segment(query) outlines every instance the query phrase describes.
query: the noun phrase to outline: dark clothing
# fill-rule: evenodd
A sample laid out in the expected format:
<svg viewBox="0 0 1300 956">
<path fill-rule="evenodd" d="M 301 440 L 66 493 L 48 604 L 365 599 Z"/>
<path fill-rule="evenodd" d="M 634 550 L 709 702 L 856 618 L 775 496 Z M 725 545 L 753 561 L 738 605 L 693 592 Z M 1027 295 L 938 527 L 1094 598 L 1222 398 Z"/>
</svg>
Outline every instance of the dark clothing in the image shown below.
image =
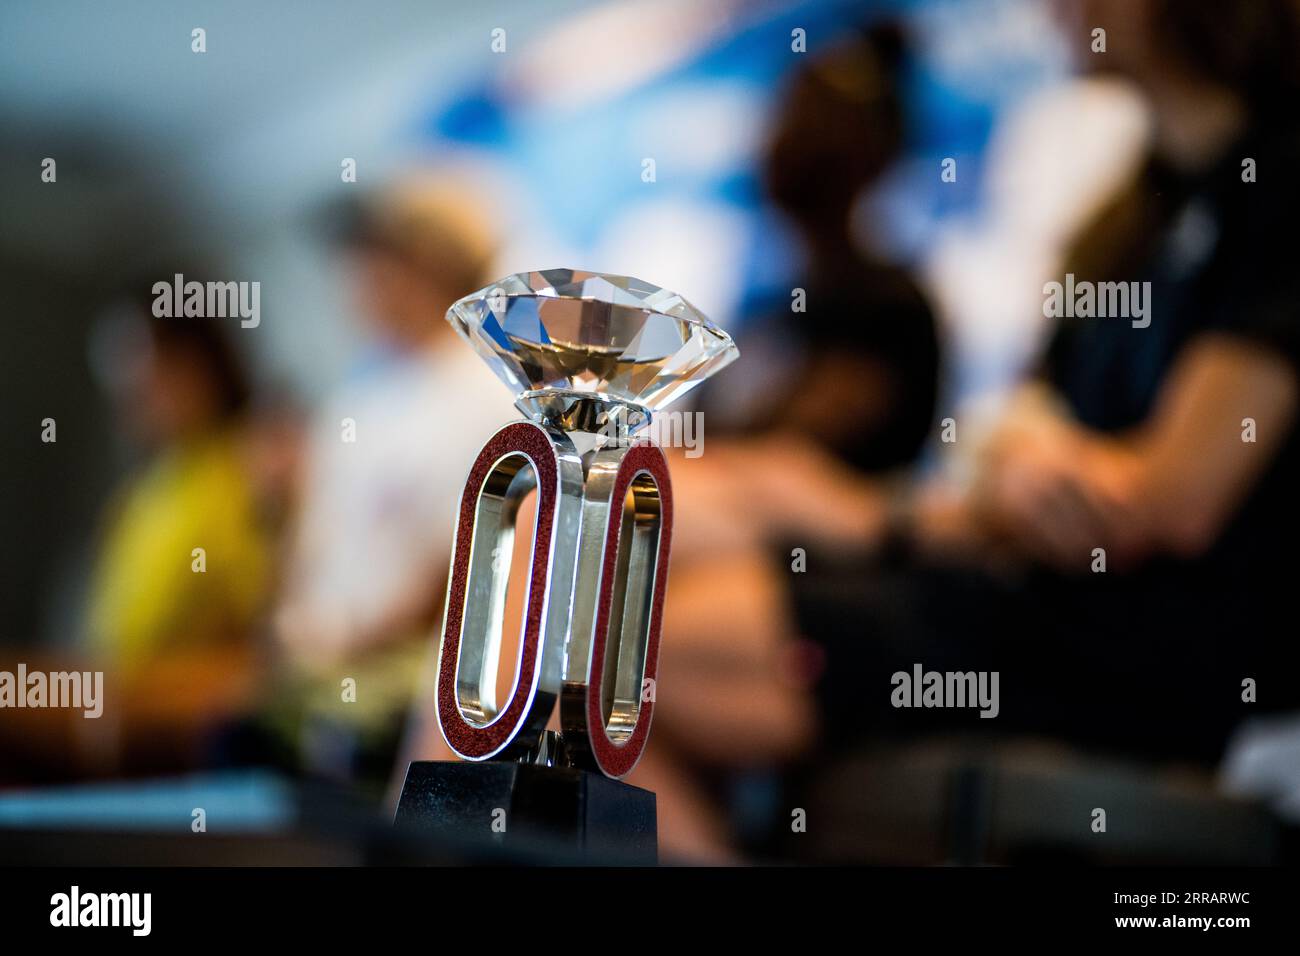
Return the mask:
<svg viewBox="0 0 1300 956">
<path fill-rule="evenodd" d="M 1294 549 L 1300 541 L 1300 429 L 1293 423 L 1278 453 L 1209 553 L 1195 560 L 1155 559 L 1136 571 L 1062 577 L 1040 569 L 1008 582 L 973 571 L 864 562 L 836 566 L 797 577 L 796 603 L 804 630 L 828 645 L 827 727 L 848 730 L 841 743 L 868 727 L 875 735 L 941 728 L 1051 734 L 1081 745 L 1158 757 L 1217 759 L 1231 730 L 1241 719 L 1268 709 L 1300 706 L 1293 597 Z M 1045 371 L 1081 422 L 1102 432 L 1119 432 L 1146 420 L 1171 367 L 1193 338 L 1214 332 L 1257 343 L 1300 367 L 1300 268 L 1292 261 L 1300 193 L 1292 174 L 1300 157 L 1300 137 L 1290 132 L 1249 134 L 1206 174 L 1186 178 L 1152 162 L 1117 215 L 1138 226 L 1100 243 L 1074 267 L 1080 281 L 1150 281 L 1150 326 L 1138 329 L 1124 317 L 1067 319 L 1052 343 Z M 995 720 L 980 720 L 976 711 L 900 711 L 890 707 L 890 675 L 918 663 L 935 670 L 1000 670 L 1001 714 Z M 1259 182 L 1242 182 L 1242 159 L 1256 160 Z M 1257 680 L 1258 703 L 1242 702 L 1242 681 Z"/>
<path fill-rule="evenodd" d="M 791 301 L 783 302 L 744 336 L 741 361 L 750 372 L 751 396 L 743 383 L 725 379 L 716 389 L 704 385 L 704 402 L 713 435 L 732 431 L 747 435 L 783 426 L 799 431 L 853 468 L 868 473 L 883 473 L 913 464 L 933 434 L 940 364 L 940 344 L 934 314 L 920 290 L 902 269 L 855 257 L 836 264 L 824 263 L 801 281 L 803 311 L 793 311 Z"/>
<path fill-rule="evenodd" d="M 1108 753 L 1216 762 L 1232 729 L 1244 718 L 1296 703 L 1295 652 L 1289 645 L 1294 625 L 1268 620 L 1247 595 L 1234 605 L 1197 602 L 1201 578 L 1183 578 L 1184 589 L 1143 587 L 1135 578 L 1103 573 L 1070 580 L 1045 573 L 1009 580 L 966 568 L 873 562 L 821 562 L 810 554 L 809 573 L 795 577 L 794 602 L 801 629 L 824 646 L 828 660 L 820 692 L 829 749 L 854 748 L 867 739 L 897 739 L 937 732 L 1049 736 Z M 892 674 L 911 671 L 916 663 L 931 672 L 999 672 L 999 713 L 993 720 L 979 717 L 978 709 L 896 709 L 891 705 Z M 1248 676 L 1258 681 L 1258 703 L 1243 702 L 1241 681 Z M 1196 633 L 1173 623 L 1191 616 L 1190 605 L 1202 617 Z"/>
<path fill-rule="evenodd" d="M 1135 201 L 1144 204 L 1148 230 L 1124 244 L 1129 256 L 1083 278 L 1151 281 L 1151 326 L 1138 329 L 1122 318 L 1074 319 L 1061 328 L 1048 355 L 1048 374 L 1081 422 L 1104 433 L 1124 430 L 1147 418 L 1168 372 L 1190 340 L 1202 335 L 1221 334 L 1252 342 L 1285 358 L 1300 371 L 1300 267 L 1294 254 L 1296 221 L 1300 220 L 1300 188 L 1291 172 L 1300 160 L 1300 134 L 1292 130 L 1284 134 L 1251 134 L 1225 153 L 1223 159 L 1204 175 L 1186 178 L 1153 161 L 1145 170 Z M 1267 599 L 1258 590 L 1283 584 L 1280 574 L 1292 571 L 1288 553 L 1300 534 L 1300 428 L 1293 424 L 1287 439 L 1237 515 L 1208 554 L 1186 569 L 1181 562 L 1158 562 L 1142 574 L 1154 585 L 1171 575 L 1174 586 L 1190 584 L 1189 574 L 1199 573 L 1218 600 Z M 1259 182 L 1242 182 L 1242 160 L 1248 157 L 1256 160 Z M 1170 620 L 1194 628 L 1196 620 Z M 1251 417 L 1251 409 L 1242 407 L 1241 418 Z"/>
<path fill-rule="evenodd" d="M 887 408 L 879 420 L 859 427 L 846 421 L 831 450 L 852 466 L 867 472 L 883 472 L 913 463 L 933 431 L 940 366 L 940 346 L 934 316 L 923 294 L 903 270 L 862 260 L 851 267 L 815 275 L 808 285 L 808 309 L 799 330 L 810 352 L 841 352 L 868 358 L 887 375 Z"/>
</svg>

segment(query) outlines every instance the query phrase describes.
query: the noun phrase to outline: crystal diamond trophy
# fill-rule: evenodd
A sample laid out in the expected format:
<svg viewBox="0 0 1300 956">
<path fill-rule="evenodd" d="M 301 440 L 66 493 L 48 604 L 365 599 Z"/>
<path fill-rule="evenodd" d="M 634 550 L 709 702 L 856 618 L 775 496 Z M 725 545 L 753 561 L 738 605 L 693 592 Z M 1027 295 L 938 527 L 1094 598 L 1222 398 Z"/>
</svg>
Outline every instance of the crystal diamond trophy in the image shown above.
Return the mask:
<svg viewBox="0 0 1300 956">
<path fill-rule="evenodd" d="M 671 486 L 664 452 L 642 436 L 656 413 L 739 355 L 730 337 L 679 295 L 634 278 L 569 270 L 514 274 L 453 304 L 446 318 L 511 390 L 527 419 L 506 425 L 490 438 L 474 462 L 460 500 L 438 666 L 436 710 L 443 737 L 462 762 L 413 762 L 397 809 L 397 821 L 462 841 L 477 834 L 566 843 L 579 855 L 592 852 L 637 863 L 656 858 L 655 795 L 621 782 L 644 753 L 652 719 L 673 513 Z M 515 680 L 506 700 L 495 700 L 508 572 L 519 506 L 529 492 L 536 493 L 536 514 Z M 560 733 L 546 729 L 558 703 Z"/>
</svg>

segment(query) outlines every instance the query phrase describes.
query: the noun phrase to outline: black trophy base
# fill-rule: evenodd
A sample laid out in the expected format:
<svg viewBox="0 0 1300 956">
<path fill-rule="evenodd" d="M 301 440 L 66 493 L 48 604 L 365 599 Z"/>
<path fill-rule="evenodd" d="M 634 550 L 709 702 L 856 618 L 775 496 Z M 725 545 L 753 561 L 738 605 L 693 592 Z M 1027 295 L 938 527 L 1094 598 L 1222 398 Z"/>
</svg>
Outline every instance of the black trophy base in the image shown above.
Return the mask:
<svg viewBox="0 0 1300 956">
<path fill-rule="evenodd" d="M 650 866 L 657 862 L 657 817 L 655 793 L 584 770 L 523 763 L 419 761 L 410 764 L 396 812 L 395 825 L 461 845 L 481 843 L 530 856 L 552 849 L 574 861 Z"/>
</svg>

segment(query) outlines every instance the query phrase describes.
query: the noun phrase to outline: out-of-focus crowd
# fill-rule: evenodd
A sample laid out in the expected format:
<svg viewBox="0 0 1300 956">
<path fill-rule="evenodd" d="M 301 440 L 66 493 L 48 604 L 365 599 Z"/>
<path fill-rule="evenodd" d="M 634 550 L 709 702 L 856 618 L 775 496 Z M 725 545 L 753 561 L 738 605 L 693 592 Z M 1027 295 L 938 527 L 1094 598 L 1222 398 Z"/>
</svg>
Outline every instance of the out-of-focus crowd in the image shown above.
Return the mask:
<svg viewBox="0 0 1300 956">
<path fill-rule="evenodd" d="M 891 29 L 853 35 L 793 72 L 782 94 L 763 165 L 768 198 L 796 229 L 805 254 L 803 310 L 777 309 L 746 322 L 741 361 L 699 392 L 708 439 L 702 456 L 673 455 L 677 513 L 654 734 L 633 782 L 657 791 L 664 854 L 717 861 L 737 858 L 736 790 L 867 742 L 951 729 L 970 714 L 906 714 L 890 706 L 890 673 L 913 666 L 1002 672 L 1002 716 L 964 729 L 1045 735 L 1077 745 L 1213 763 L 1240 717 L 1240 679 L 1285 666 L 1287 649 L 1271 620 L 1286 580 L 1276 560 L 1294 540 L 1300 302 L 1295 270 L 1272 236 L 1293 234 L 1300 191 L 1287 183 L 1300 143 L 1293 117 L 1295 4 L 1282 0 L 1239 5 L 1146 1 L 1090 4 L 1080 23 L 1111 23 L 1107 68 L 1143 93 L 1152 129 L 1142 162 L 1071 237 L 1058 273 L 1084 281 L 1151 282 L 1154 319 L 1147 329 L 1121 318 L 1063 319 L 1021 393 L 986 424 L 944 419 L 942 333 L 919 279 L 869 253 L 856 203 L 897 157 L 906 129 L 897 76 L 902 39 Z M 432 168 L 392 180 L 350 209 L 337 255 L 352 277 L 367 346 L 328 400 L 308 415 L 251 390 L 240 358 L 215 322 L 154 317 L 151 274 L 131 285 L 102 321 L 109 398 L 142 461 L 104 510 L 85 616 L 86 657 L 106 672 L 111 702 L 98 722 L 37 711 L 4 723 L 7 748 L 24 755 L 33 780 L 133 775 L 252 764 L 360 783 L 380 798 L 411 759 L 447 756 L 429 711 L 455 504 L 469 463 L 494 428 L 517 416 L 508 393 L 442 318 L 454 299 L 490 283 L 499 239 L 462 184 Z M 1295 695 L 1274 684 L 1270 706 L 1295 705 Z M 1257 160 L 1259 182 L 1242 180 L 1242 157 Z M 204 276 L 170 262 L 157 275 Z M 961 470 L 934 463 L 960 453 Z"/>
</svg>

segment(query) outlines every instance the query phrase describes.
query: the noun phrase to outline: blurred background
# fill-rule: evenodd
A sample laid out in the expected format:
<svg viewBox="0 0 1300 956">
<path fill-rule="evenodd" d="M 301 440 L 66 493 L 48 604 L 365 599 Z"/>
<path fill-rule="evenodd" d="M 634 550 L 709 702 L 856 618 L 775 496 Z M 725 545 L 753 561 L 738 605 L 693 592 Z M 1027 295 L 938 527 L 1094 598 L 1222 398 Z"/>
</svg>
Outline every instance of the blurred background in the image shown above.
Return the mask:
<svg viewBox="0 0 1300 956">
<path fill-rule="evenodd" d="M 0 709 L 0 828 L 189 829 L 192 806 L 219 806 L 233 830 L 291 830 L 318 793 L 342 794 L 379 819 L 410 760 L 445 756 L 428 712 L 455 503 L 470 461 L 496 426 L 517 417 L 509 394 L 441 319 L 451 302 L 507 273 L 561 267 L 629 274 L 680 292 L 736 338 L 743 357 L 692 397 L 706 424 L 703 455 L 673 457 L 679 510 L 655 735 L 634 781 L 658 793 L 663 858 L 698 862 L 1287 861 L 1300 801 L 1300 714 L 1287 590 L 1295 529 L 1297 283 L 1274 236 L 1292 234 L 1296 4 L 1077 0 L 650 0 L 445 3 L 18 3 L 0 9 L 0 279 L 4 286 L 1 671 L 103 670 L 103 717 L 62 709 Z M 892 707 L 890 675 L 913 668 L 1001 673 L 1000 717 Z M 1064 323 L 1045 313 L 1045 284 L 1078 278 L 1150 282 L 1151 328 L 1114 317 Z M 256 312 L 222 318 L 159 315 L 156 284 L 180 281 L 257 283 Z"/>
</svg>

